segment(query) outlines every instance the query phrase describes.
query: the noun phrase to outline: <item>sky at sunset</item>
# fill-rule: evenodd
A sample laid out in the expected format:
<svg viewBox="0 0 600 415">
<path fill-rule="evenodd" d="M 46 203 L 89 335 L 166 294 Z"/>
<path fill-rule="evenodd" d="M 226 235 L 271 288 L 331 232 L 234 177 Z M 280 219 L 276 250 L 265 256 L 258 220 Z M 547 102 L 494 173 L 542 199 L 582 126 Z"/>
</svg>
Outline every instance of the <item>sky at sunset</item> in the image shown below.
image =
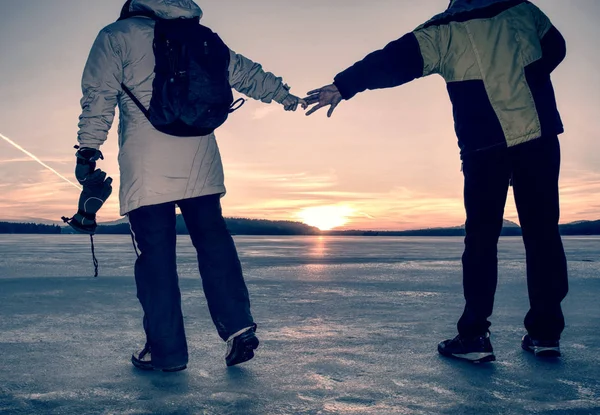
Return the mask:
<svg viewBox="0 0 600 415">
<path fill-rule="evenodd" d="M 399 88 L 366 92 L 347 102 L 342 102 L 330 120 L 323 110 L 308 118 L 302 112 L 288 113 L 275 103 L 268 105 L 253 101 L 234 114 L 216 133 L 225 168 L 227 194 L 223 201 L 224 216 L 304 221 L 326 227 L 399 230 L 464 224 L 459 153 L 454 132 L 450 103 L 442 77 L 432 76 Z M 73 181 L 81 74 L 91 46 L 99 30 L 116 19 L 125 0 L 0 0 L 0 132 Z M 232 49 L 262 64 L 265 69 L 283 77 L 297 96 L 331 82 L 336 74 L 374 50 L 379 49 L 446 8 L 449 0 L 196 0 L 204 12 L 203 23 L 215 30 Z M 562 223 L 600 218 L 600 0 L 538 0 L 533 2 L 545 11 L 567 40 L 568 58 L 552 75 L 566 132 L 562 137 L 563 165 L 561 179 Z M 57 220 L 76 211 L 79 191 L 0 139 L 0 220 L 38 218 Z M 98 216 L 100 221 L 118 220 L 117 120 L 103 149 L 105 160 L 98 165 L 115 179 L 115 191 Z M 506 219 L 517 221 L 512 195 L 507 206 Z"/>
</svg>

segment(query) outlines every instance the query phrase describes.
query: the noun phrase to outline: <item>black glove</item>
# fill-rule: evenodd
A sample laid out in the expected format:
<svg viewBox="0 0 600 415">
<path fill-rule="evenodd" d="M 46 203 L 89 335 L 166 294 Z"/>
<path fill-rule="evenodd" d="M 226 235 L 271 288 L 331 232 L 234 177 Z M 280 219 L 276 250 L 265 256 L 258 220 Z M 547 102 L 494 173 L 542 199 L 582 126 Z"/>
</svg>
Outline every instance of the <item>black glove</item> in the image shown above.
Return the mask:
<svg viewBox="0 0 600 415">
<path fill-rule="evenodd" d="M 76 154 L 77 164 L 75 170 L 75 175 L 77 179 L 80 184 L 84 185 L 86 181 L 88 176 L 93 173 L 96 167 L 96 161 L 100 159 L 104 159 L 101 151 L 97 149 L 89 148 L 86 147 L 80 148 L 76 146 L 74 147 L 79 149 Z"/>
<path fill-rule="evenodd" d="M 112 193 L 112 178 L 108 177 L 106 173 L 99 169 L 95 169 L 97 159 L 103 159 L 102 153 L 98 150 L 89 148 L 81 148 L 76 154 L 77 160 L 77 164 L 75 173 L 78 181 L 82 184 L 83 188 L 79 200 L 77 213 L 71 218 L 63 217 L 63 221 L 67 223 L 75 230 L 79 233 L 94 234 L 97 228 L 96 215 L 104 203 Z"/>
</svg>

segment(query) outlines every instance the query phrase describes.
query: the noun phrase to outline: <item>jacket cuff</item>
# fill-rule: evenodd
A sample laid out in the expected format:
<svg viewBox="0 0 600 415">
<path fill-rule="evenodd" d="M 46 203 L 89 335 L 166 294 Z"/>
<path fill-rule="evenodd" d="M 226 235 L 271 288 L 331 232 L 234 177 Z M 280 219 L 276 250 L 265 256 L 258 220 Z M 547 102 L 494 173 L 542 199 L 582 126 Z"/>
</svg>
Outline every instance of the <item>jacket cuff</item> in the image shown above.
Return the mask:
<svg viewBox="0 0 600 415">
<path fill-rule="evenodd" d="M 89 142 L 78 140 L 79 146 L 81 148 L 89 148 L 99 150 L 101 146 L 101 144 L 97 143 Z"/>
<path fill-rule="evenodd" d="M 352 87 L 351 82 L 345 82 L 345 74 L 342 72 L 336 76 L 333 83 L 339 91 L 343 99 L 348 100 L 355 96 L 359 91 Z"/>
<path fill-rule="evenodd" d="M 280 87 L 273 98 L 273 100 L 280 104 L 290 95 L 290 91 L 289 93 L 290 87 L 286 84 L 282 83 Z"/>
</svg>

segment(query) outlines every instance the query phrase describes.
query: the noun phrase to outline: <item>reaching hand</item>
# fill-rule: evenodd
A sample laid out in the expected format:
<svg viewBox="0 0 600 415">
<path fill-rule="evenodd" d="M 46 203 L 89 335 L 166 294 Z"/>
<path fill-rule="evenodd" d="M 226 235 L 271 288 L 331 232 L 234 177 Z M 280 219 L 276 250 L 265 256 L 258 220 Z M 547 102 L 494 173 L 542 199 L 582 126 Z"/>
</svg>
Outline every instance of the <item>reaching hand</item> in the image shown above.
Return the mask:
<svg viewBox="0 0 600 415">
<path fill-rule="evenodd" d="M 338 89 L 334 84 L 330 84 L 321 88 L 308 92 L 308 97 L 304 98 L 306 105 L 305 109 L 309 105 L 318 104 L 311 109 L 305 114 L 308 116 L 320 109 L 326 106 L 331 106 L 327 114 L 328 117 L 331 117 L 335 109 L 342 100 L 343 99 Z"/>
<path fill-rule="evenodd" d="M 305 101 L 296 96 L 292 94 L 289 94 L 281 103 L 284 107 L 285 111 L 296 111 L 297 108 L 299 104 L 304 108 L 306 108 L 306 104 Z"/>
</svg>

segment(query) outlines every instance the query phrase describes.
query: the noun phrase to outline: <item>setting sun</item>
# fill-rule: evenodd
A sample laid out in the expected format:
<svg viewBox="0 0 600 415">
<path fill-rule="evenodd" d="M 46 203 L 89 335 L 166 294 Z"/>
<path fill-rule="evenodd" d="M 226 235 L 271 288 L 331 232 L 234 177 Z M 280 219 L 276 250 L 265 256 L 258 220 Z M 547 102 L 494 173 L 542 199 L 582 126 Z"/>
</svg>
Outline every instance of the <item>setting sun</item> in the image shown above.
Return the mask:
<svg viewBox="0 0 600 415">
<path fill-rule="evenodd" d="M 334 205 L 330 206 L 322 206 L 305 208 L 299 212 L 297 216 L 307 225 L 316 227 L 322 230 L 330 230 L 345 225 L 354 212 L 354 209 L 347 206 L 339 206 Z"/>
</svg>

